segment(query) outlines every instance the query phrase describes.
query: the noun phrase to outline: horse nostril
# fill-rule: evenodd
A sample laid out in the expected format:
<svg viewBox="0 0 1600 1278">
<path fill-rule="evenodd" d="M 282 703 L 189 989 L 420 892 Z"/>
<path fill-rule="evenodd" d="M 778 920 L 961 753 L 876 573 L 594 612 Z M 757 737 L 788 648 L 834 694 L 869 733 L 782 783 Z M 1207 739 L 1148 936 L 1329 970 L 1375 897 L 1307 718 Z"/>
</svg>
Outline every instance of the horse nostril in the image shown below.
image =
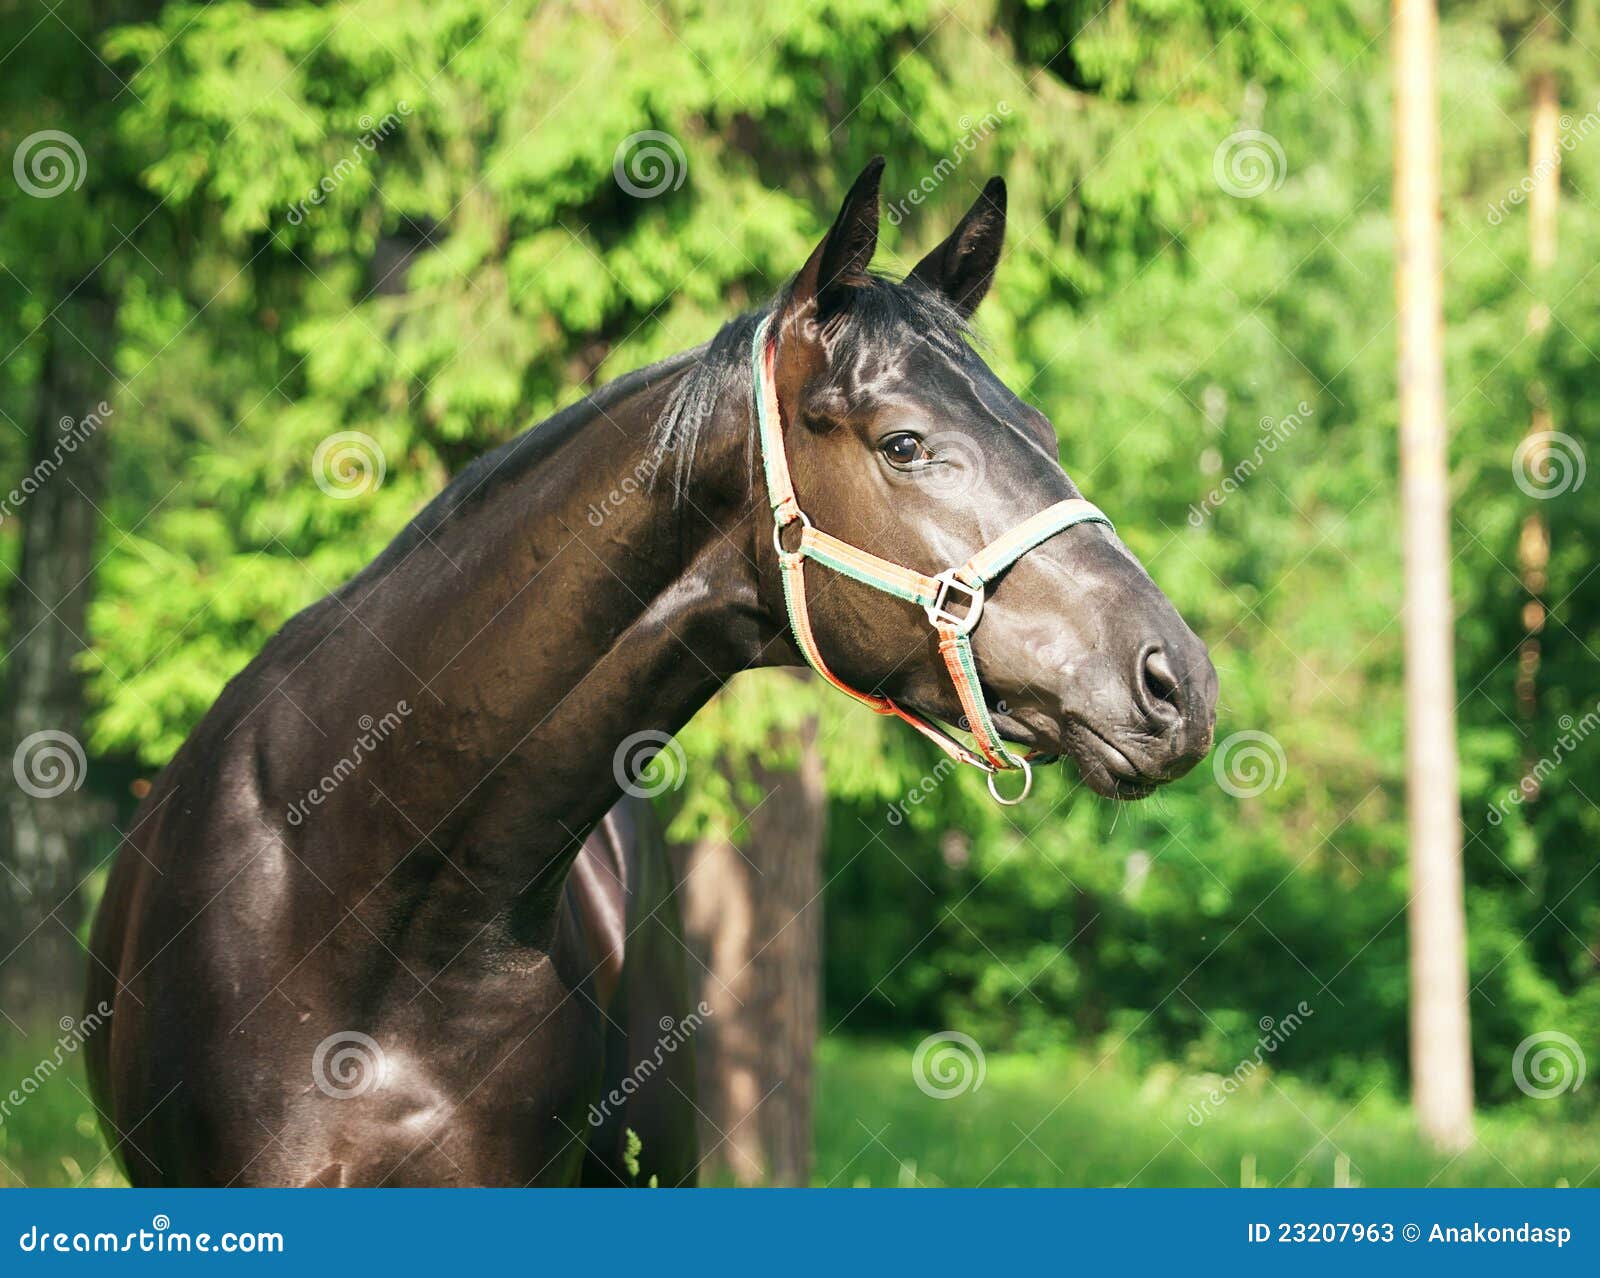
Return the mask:
<svg viewBox="0 0 1600 1278">
<path fill-rule="evenodd" d="M 1164 718 L 1172 718 L 1175 714 L 1181 714 L 1180 697 L 1180 681 L 1174 672 L 1167 656 L 1162 649 L 1156 648 L 1147 652 L 1142 663 L 1142 678 L 1147 710 Z"/>
</svg>

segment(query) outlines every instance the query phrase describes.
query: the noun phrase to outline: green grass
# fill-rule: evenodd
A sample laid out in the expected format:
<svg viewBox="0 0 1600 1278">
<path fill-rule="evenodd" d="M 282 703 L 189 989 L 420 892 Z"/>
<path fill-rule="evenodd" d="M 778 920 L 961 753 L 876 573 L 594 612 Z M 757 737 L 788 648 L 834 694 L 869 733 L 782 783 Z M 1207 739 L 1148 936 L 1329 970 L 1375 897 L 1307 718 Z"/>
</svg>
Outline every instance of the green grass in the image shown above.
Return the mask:
<svg viewBox="0 0 1600 1278">
<path fill-rule="evenodd" d="M 1190 1112 L 1220 1080 L 1164 1066 L 1140 1074 L 1078 1055 L 988 1055 L 982 1086 L 947 1099 L 932 1099 L 915 1085 L 911 1049 L 834 1039 L 823 1044 L 818 1089 L 816 1184 L 851 1186 L 1197 1186 L 1505 1186 L 1600 1185 L 1600 1122 L 1575 1116 L 1581 1093 L 1480 1114 L 1477 1144 L 1456 1159 L 1425 1153 L 1405 1105 L 1380 1091 L 1354 1103 L 1262 1071 L 1194 1126 Z"/>
<path fill-rule="evenodd" d="M 1259 1073 L 1194 1126 L 1190 1115 L 1218 1080 L 1162 1066 L 1140 1073 L 1113 1059 L 1099 1065 L 1083 1054 L 988 1054 L 982 1086 L 944 1100 L 928 1096 L 915 1084 L 911 1047 L 833 1038 L 820 1047 L 815 1183 L 839 1186 L 991 1185 L 1000 1186 L 1437 1185 L 1441 1186 L 1600 1185 L 1600 1120 L 1578 1114 L 1578 1095 L 1533 1102 L 1480 1114 L 1475 1147 L 1454 1160 L 1424 1153 L 1405 1105 L 1381 1090 L 1355 1104 L 1286 1078 Z M 122 1182 L 99 1136 L 82 1076 L 81 1057 L 70 1057 L 29 1096 L 0 1115 L 0 1186 L 114 1185 Z M 0 1053 L 0 1099 L 34 1069 L 51 1043 L 39 1034 Z"/>
<path fill-rule="evenodd" d="M 54 1067 L 55 1044 L 51 1029 L 33 1033 L 24 1042 L 8 1042 L 0 1053 L 0 1187 L 35 1186 L 117 1185 L 124 1183 L 101 1138 L 84 1076 L 81 1053 L 64 1055 L 59 1069 Z M 35 1078 L 38 1087 L 29 1095 L 20 1095 L 24 1078 Z M 43 1077 L 36 1073 L 43 1059 L 51 1061 Z M 8 1094 L 17 1089 L 21 1100 L 14 1104 Z"/>
</svg>

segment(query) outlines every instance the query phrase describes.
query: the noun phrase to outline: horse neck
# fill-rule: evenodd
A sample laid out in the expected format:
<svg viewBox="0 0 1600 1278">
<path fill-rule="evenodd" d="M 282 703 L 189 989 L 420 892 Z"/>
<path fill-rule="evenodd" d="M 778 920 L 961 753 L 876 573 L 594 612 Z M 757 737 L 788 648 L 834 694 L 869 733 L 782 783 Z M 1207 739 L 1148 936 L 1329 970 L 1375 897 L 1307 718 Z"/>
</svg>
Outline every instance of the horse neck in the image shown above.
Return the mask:
<svg viewBox="0 0 1600 1278">
<path fill-rule="evenodd" d="M 665 460 L 653 456 L 649 430 L 684 366 L 641 374 L 566 411 L 468 471 L 347 592 L 346 603 L 364 617 L 394 670 L 396 687 L 417 687 L 405 733 L 413 741 L 399 778 L 407 825 L 480 844 L 511 834 L 566 843 L 604 814 L 638 766 L 639 747 L 664 742 L 735 672 L 756 663 L 773 630 L 758 602 L 754 563 L 748 402 L 729 393 L 705 429 L 689 486 L 675 502 Z"/>
</svg>

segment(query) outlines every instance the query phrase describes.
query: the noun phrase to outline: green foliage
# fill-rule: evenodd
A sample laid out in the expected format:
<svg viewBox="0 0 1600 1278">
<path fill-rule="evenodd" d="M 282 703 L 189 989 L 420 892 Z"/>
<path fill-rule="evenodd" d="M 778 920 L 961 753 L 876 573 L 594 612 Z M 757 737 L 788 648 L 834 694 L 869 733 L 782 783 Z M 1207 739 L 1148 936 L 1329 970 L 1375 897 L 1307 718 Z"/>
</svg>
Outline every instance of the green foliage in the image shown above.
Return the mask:
<svg viewBox="0 0 1600 1278">
<path fill-rule="evenodd" d="M 623 1155 L 623 1166 L 636 1185 L 641 1172 L 640 1156 L 643 1151 L 643 1141 L 631 1127 L 624 1130 L 625 1144 Z M 643 1187 L 654 1189 L 659 1187 L 658 1176 L 652 1173 Z"/>
<path fill-rule="evenodd" d="M 1281 1066 L 1351 1093 L 1404 1081 L 1406 888 L 1385 7 L 1376 0 L 1255 5 L 1239 0 L 833 0 L 762 6 L 632 0 L 590 7 L 476 0 L 255 4 L 119 4 L 100 51 L 137 92 L 107 94 L 91 115 L 46 88 L 91 57 L 63 25 L 46 53 L 9 67 L 7 148 L 36 128 L 73 127 L 91 155 L 89 186 L 47 202 L 0 189 L 0 333 L 16 350 L 0 371 L 0 408 L 26 421 L 39 355 L 28 334 L 78 272 L 101 258 L 118 303 L 116 466 L 92 620 L 93 749 L 103 758 L 159 766 L 230 678 L 289 615 L 353 574 L 460 465 L 612 375 L 700 341 L 795 270 L 867 157 L 890 155 L 880 265 L 903 269 L 939 239 L 993 171 L 1010 183 L 1009 252 L 980 323 L 996 370 L 1056 422 L 1064 461 L 1213 650 L 1223 683 L 1219 743 L 1244 730 L 1270 733 L 1285 765 L 1254 798 L 1219 789 L 1212 761 L 1141 807 L 1112 808 L 1053 771 L 1023 809 L 996 810 L 973 775 L 950 775 L 912 734 L 784 674 L 740 680 L 684 732 L 691 780 L 672 815 L 680 837 L 724 826 L 748 790 L 751 760 L 778 761 L 815 717 L 832 794 L 827 962 L 828 1025 L 900 1031 L 954 1025 L 1032 1050 L 1112 1038 L 1197 1071 L 1231 1068 L 1260 1020 L 1308 1000 L 1318 1014 L 1282 1051 Z M 1600 312 L 1586 278 L 1600 244 L 1600 144 L 1583 123 L 1600 98 L 1595 5 L 1563 5 L 1558 26 L 1526 40 L 1537 5 L 1449 5 L 1443 35 L 1448 337 L 1461 740 L 1475 1042 L 1481 1096 L 1515 1101 L 1509 1057 L 1524 1035 L 1550 1027 L 1600 1043 L 1595 957 L 1600 915 L 1590 742 L 1562 753 L 1538 800 L 1488 814 L 1594 705 L 1600 509 L 1578 489 L 1536 504 L 1513 483 L 1511 457 L 1537 397 L 1566 432 L 1593 417 Z M 1559 264 L 1534 273 L 1526 251 L 1526 75 L 1555 68 L 1570 121 Z M 1516 540 L 1533 510 L 1548 518 L 1553 548 L 1536 717 L 1523 720 L 1514 688 L 1523 623 Z M 685 179 L 650 200 L 631 197 L 613 176 L 620 142 L 644 129 L 667 132 L 684 153 Z M 382 485 L 333 501 L 316 486 L 312 456 L 340 431 L 371 436 L 387 463 Z M 1266 177 L 1230 163 L 1255 134 Z M 15 563 L 15 520 L 0 526 L 0 562 Z M 14 471 L 17 432 L 0 429 L 0 459 Z M 1526 322 L 1536 299 L 1552 310 L 1542 335 Z"/>
</svg>

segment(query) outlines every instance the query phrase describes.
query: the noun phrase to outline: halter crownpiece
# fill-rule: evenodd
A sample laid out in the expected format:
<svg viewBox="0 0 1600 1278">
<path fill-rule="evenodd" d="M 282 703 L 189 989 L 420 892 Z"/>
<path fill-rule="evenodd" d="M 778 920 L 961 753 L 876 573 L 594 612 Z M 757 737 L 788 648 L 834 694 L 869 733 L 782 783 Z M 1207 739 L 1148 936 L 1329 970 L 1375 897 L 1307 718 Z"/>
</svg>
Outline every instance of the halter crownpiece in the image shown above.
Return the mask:
<svg viewBox="0 0 1600 1278">
<path fill-rule="evenodd" d="M 960 565 L 929 576 L 881 558 L 816 528 L 798 504 L 788 466 L 774 376 L 776 344 L 768 317 L 760 322 L 753 341 L 754 392 L 763 469 L 774 521 L 773 535 L 791 630 L 804 659 L 828 683 L 880 714 L 898 716 L 955 759 L 987 771 L 990 796 L 1005 805 L 1020 803 L 1031 790 L 1031 754 L 1014 753 L 1000 738 L 984 698 L 969 636 L 982 619 L 988 583 L 1030 551 L 1071 526 L 1093 522 L 1113 525 L 1099 508 L 1080 497 L 1063 500 L 1022 521 Z M 855 690 L 835 676 L 824 662 L 810 623 L 804 584 L 804 562 L 809 558 L 861 583 L 921 606 L 938 635 L 940 650 L 978 752 L 974 752 L 938 725 L 895 703 L 890 697 Z M 1019 769 L 1024 772 L 1024 789 L 1013 799 L 1002 798 L 994 786 L 995 773 Z M 793 550 L 784 547 L 784 534 L 799 524 L 800 540 Z"/>
</svg>

